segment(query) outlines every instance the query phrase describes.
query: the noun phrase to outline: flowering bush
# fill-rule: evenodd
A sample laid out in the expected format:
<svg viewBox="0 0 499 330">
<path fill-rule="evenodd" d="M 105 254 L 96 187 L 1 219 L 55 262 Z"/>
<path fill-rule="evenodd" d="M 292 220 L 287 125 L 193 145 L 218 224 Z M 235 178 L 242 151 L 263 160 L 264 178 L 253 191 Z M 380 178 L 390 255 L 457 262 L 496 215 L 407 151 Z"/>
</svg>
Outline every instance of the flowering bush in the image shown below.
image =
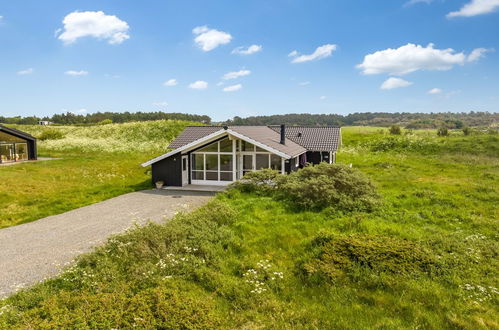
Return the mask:
<svg viewBox="0 0 499 330">
<path fill-rule="evenodd" d="M 244 280 L 245 278 L 245 283 L 249 284 L 251 291 L 249 292 L 256 294 L 261 294 L 267 291 L 272 287 L 276 287 L 278 281 L 282 280 L 284 277 L 283 272 L 273 271 L 274 266 L 270 262 L 269 260 L 260 260 L 254 268 L 249 268 L 243 275 Z"/>
</svg>

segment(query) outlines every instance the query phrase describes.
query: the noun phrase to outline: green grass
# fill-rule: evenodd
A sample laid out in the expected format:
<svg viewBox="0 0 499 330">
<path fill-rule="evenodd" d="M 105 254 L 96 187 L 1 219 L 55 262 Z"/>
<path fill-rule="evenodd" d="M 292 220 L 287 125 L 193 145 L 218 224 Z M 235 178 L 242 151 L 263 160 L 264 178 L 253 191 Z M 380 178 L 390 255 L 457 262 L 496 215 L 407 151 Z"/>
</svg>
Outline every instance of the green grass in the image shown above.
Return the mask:
<svg viewBox="0 0 499 330">
<path fill-rule="evenodd" d="M 436 137 L 430 132 L 417 132 L 410 139 L 425 139 L 424 148 L 400 149 L 400 140 L 376 152 L 378 141 L 390 138 L 376 129 L 343 128 L 344 151 L 338 154 L 338 162 L 351 163 L 374 181 L 382 198 L 383 206 L 373 212 L 347 213 L 332 209 L 315 212 L 297 212 L 282 202 L 269 197 L 232 191 L 218 196 L 213 202 L 193 213 L 181 214 L 165 225 L 150 225 L 113 238 L 104 246 L 85 256 L 58 278 L 43 283 L 0 302 L 0 327 L 41 328 L 127 328 L 135 326 L 146 328 L 283 328 L 348 329 L 377 328 L 474 329 L 499 328 L 498 254 L 499 250 L 497 227 L 499 196 L 499 155 L 497 151 L 497 137 L 487 135 Z M 322 257 L 331 252 L 330 259 Z"/>
<path fill-rule="evenodd" d="M 43 217 L 60 213 L 107 199 L 122 194 L 150 187 L 150 175 L 145 168 L 139 167 L 141 163 L 164 152 L 167 145 L 185 126 L 194 123 L 178 121 L 157 121 L 82 127 L 68 126 L 14 126 L 37 136 L 41 136 L 43 132 L 52 131 L 62 132 L 62 138 L 38 141 L 39 156 L 61 158 L 56 160 L 27 163 L 0 167 L 0 210 L 1 208 L 0 228 L 11 226 L 35 220 Z"/>
</svg>

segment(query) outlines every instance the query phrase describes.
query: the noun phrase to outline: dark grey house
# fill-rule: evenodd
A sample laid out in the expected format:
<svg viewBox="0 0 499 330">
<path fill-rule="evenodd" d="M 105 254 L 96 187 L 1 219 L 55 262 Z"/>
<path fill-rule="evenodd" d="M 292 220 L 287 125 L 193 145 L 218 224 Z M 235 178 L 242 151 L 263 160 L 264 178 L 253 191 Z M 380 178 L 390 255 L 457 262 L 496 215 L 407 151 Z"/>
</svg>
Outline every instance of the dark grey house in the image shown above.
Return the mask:
<svg viewBox="0 0 499 330">
<path fill-rule="evenodd" d="M 37 159 L 37 153 L 36 138 L 29 134 L 16 129 L 6 127 L 0 124 L 0 163 L 6 163 Z"/>
<path fill-rule="evenodd" d="M 287 127 L 283 125 L 279 126 L 189 126 L 167 147 L 174 150 L 141 164 L 145 167 L 152 165 L 152 182 L 162 181 L 168 186 L 183 186 L 188 184 L 211 185 L 226 185 L 243 177 L 247 172 L 269 168 L 285 173 L 297 170 L 309 163 L 317 164 L 323 161 L 330 163 L 336 162 L 336 152 L 341 143 L 341 129 L 337 127 L 313 127 L 295 126 Z"/>
</svg>

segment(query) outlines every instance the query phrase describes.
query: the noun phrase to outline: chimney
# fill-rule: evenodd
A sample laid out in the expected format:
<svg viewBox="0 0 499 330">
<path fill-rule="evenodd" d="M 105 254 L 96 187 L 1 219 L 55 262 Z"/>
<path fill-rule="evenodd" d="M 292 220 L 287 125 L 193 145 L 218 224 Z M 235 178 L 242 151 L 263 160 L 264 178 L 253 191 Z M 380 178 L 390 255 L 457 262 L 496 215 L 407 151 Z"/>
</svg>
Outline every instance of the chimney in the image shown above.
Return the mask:
<svg viewBox="0 0 499 330">
<path fill-rule="evenodd" d="M 280 126 L 280 143 L 284 145 L 285 143 L 285 126 L 286 125 L 282 124 Z"/>
</svg>

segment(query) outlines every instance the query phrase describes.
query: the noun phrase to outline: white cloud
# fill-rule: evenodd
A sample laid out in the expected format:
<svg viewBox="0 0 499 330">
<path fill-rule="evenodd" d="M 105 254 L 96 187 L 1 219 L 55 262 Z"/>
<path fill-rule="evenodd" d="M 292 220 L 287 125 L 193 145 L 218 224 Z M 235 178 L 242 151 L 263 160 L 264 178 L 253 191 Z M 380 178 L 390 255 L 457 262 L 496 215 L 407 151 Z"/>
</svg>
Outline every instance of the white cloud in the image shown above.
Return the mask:
<svg viewBox="0 0 499 330">
<path fill-rule="evenodd" d="M 153 106 L 158 107 L 167 107 L 168 105 L 168 103 L 163 101 L 161 102 L 156 102 L 152 103 Z"/>
<path fill-rule="evenodd" d="M 166 81 L 163 84 L 163 85 L 168 87 L 177 85 L 178 83 L 176 79 L 170 79 Z"/>
<path fill-rule="evenodd" d="M 499 0 L 472 0 L 463 6 L 460 10 L 448 13 L 446 17 L 448 18 L 459 17 L 468 17 L 485 14 L 493 12 L 499 8 Z"/>
<path fill-rule="evenodd" d="M 0 24 L 2 22 L 4 17 L 1 15 L 0 16 Z"/>
<path fill-rule="evenodd" d="M 357 68 L 362 69 L 364 74 L 378 74 L 385 73 L 397 75 L 401 75 L 420 70 L 449 70 L 455 65 L 462 65 L 469 60 L 477 60 L 483 53 L 482 48 L 476 49 L 469 55 L 472 57 L 468 57 L 463 53 L 456 53 L 452 48 L 444 49 L 435 49 L 431 43 L 426 47 L 409 43 L 396 49 L 391 48 L 375 52 L 364 57 L 363 63 L 357 65 Z"/>
<path fill-rule="evenodd" d="M 17 72 L 18 75 L 28 75 L 33 73 L 34 71 L 34 69 L 32 68 L 27 68 L 29 69 L 22 70 Z"/>
<path fill-rule="evenodd" d="M 391 77 L 389 78 L 383 82 L 380 88 L 385 90 L 389 90 L 397 88 L 406 87 L 412 85 L 412 82 L 410 82 L 400 78 Z"/>
<path fill-rule="evenodd" d="M 259 52 L 263 50 L 263 47 L 260 45 L 255 45 L 252 45 L 246 48 L 241 46 L 236 48 L 232 51 L 232 54 L 248 55 L 253 54 Z"/>
<path fill-rule="evenodd" d="M 444 91 L 442 89 L 438 88 L 433 88 L 431 89 L 426 93 L 434 95 L 436 94 L 440 94 Z"/>
<path fill-rule="evenodd" d="M 76 11 L 67 15 L 63 20 L 64 27 L 61 34 L 57 37 L 66 44 L 70 44 L 83 37 L 92 37 L 100 39 L 107 40 L 109 44 L 120 44 L 131 37 L 128 35 L 129 26 L 126 22 L 113 15 L 107 15 L 101 11 L 92 11 L 80 12 Z"/>
<path fill-rule="evenodd" d="M 241 71 L 230 72 L 225 74 L 222 78 L 224 80 L 229 80 L 234 79 L 245 76 L 252 74 L 250 70 L 239 70 Z"/>
<path fill-rule="evenodd" d="M 88 71 L 82 70 L 78 71 L 74 70 L 69 70 L 65 72 L 66 75 L 75 76 L 81 76 L 88 75 Z"/>
<path fill-rule="evenodd" d="M 308 81 L 304 81 L 306 82 L 300 82 L 299 85 L 301 86 L 305 86 L 310 84 L 310 82 Z"/>
<path fill-rule="evenodd" d="M 235 85 L 228 86 L 222 89 L 224 90 L 222 91 L 227 92 L 231 92 L 240 90 L 242 87 L 242 85 L 241 84 L 237 84 Z"/>
<path fill-rule="evenodd" d="M 323 100 L 324 100 L 328 97 L 325 96 L 322 96 L 318 99 Z"/>
<path fill-rule="evenodd" d="M 193 89 L 202 90 L 206 89 L 208 87 L 208 83 L 205 81 L 199 80 L 195 82 L 194 82 L 189 85 L 189 88 Z"/>
<path fill-rule="evenodd" d="M 326 44 L 316 48 L 316 49 L 312 54 L 308 55 L 299 55 L 299 53 L 295 50 L 288 54 L 289 57 L 294 57 L 294 58 L 291 63 L 300 63 L 317 60 L 325 58 L 331 56 L 333 52 L 337 49 L 337 45 L 331 44 Z"/>
<path fill-rule="evenodd" d="M 210 29 L 206 26 L 199 26 L 192 30 L 193 34 L 197 35 L 194 40 L 197 45 L 204 51 L 210 51 L 216 48 L 221 45 L 229 43 L 232 39 L 231 35 L 225 32 L 214 29 Z"/>
<path fill-rule="evenodd" d="M 491 49 L 479 48 L 475 49 L 467 56 L 467 61 L 469 62 L 473 62 L 478 60 L 483 57 L 486 52 L 490 52 L 494 50 Z"/>
</svg>

